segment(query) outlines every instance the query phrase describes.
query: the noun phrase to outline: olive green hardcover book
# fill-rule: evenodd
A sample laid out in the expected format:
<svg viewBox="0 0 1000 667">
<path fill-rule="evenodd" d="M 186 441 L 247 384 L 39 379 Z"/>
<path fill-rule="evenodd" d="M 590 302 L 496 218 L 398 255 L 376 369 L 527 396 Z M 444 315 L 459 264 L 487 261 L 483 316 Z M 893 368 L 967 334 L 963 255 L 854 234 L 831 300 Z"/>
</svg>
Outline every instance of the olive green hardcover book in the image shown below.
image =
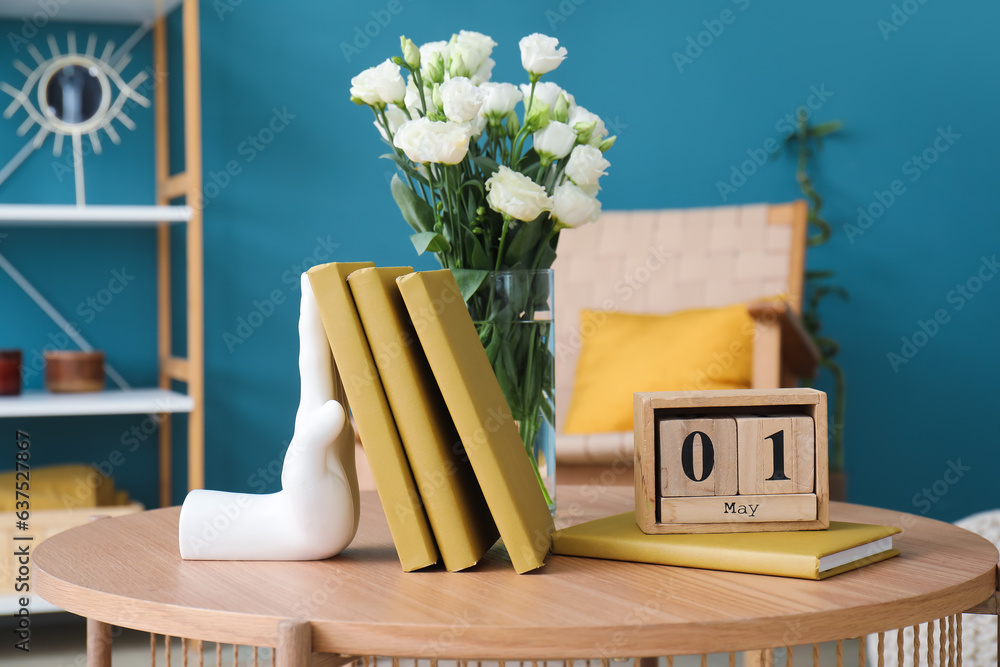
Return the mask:
<svg viewBox="0 0 1000 667">
<path fill-rule="evenodd" d="M 407 572 L 422 568 L 438 561 L 438 550 L 407 459 L 347 281 L 347 276 L 356 270 L 375 266 L 370 262 L 355 263 L 331 263 L 313 267 L 308 273 L 336 365 L 362 441 L 376 487 L 402 567 Z"/>
<path fill-rule="evenodd" d="M 463 570 L 476 564 L 498 539 L 498 532 L 452 419 L 425 356 L 396 284 L 396 278 L 413 272 L 410 267 L 360 269 L 349 275 L 348 281 L 405 451 L 445 567 L 450 571 Z"/>
<path fill-rule="evenodd" d="M 542 566 L 551 544 L 552 518 L 509 408 L 479 338 L 456 281 L 449 270 L 440 270 L 401 275 L 397 283 L 413 325 L 476 475 L 477 479 L 516 572 L 523 573 Z"/>
<path fill-rule="evenodd" d="M 899 551 L 893 548 L 892 536 L 902 531 L 896 527 L 832 521 L 828 529 L 779 532 L 653 535 L 643 533 L 636 523 L 633 511 L 557 530 L 553 535 L 553 553 L 567 555 L 809 579 L 824 579 L 899 555 Z"/>
</svg>

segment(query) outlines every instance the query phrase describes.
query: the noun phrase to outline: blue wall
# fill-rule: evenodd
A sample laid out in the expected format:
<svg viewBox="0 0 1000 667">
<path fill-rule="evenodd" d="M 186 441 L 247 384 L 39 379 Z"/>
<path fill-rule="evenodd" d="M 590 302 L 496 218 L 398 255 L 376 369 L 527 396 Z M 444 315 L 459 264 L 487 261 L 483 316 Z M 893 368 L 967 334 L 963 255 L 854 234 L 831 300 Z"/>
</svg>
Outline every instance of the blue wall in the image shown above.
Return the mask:
<svg viewBox="0 0 1000 667">
<path fill-rule="evenodd" d="M 1000 98 L 994 81 L 999 58 L 993 33 L 1000 17 L 1000 5 L 988 2 L 847 2 L 830 4 L 752 0 L 701 2 L 526 2 L 522 3 L 381 1 L 353 3 L 255 3 L 220 0 L 202 8 L 204 96 L 208 485 L 229 490 L 275 490 L 266 468 L 280 459 L 291 432 L 297 397 L 297 273 L 318 261 L 363 259 L 431 268 L 434 263 L 416 258 L 385 184 L 391 172 L 368 113 L 346 100 L 350 76 L 396 53 L 401 32 L 421 43 L 465 29 L 484 31 L 497 40 L 495 80 L 522 80 L 516 44 L 520 36 L 538 30 L 558 37 L 571 56 L 551 77 L 608 120 L 619 139 L 602 195 L 605 208 L 676 207 L 787 200 L 798 197 L 790 155 L 747 166 L 745 182 L 731 173 L 784 133 L 783 118 L 812 102 L 816 120 L 843 119 L 847 129 L 826 144 L 814 172 L 836 230 L 833 241 L 808 256 L 811 268 L 834 268 L 852 299 L 825 307 L 828 332 L 839 340 L 848 381 L 847 448 L 851 499 L 950 520 L 998 504 L 995 478 L 1000 462 L 994 380 L 1000 372 L 996 332 L 1000 280 L 976 281 L 997 271 L 982 263 L 1000 251 L 1000 229 L 994 207 L 1000 137 L 995 120 Z M 135 268 L 136 282 L 85 330 L 136 383 L 152 378 L 152 239 L 145 233 L 73 232 L 47 236 L 10 229 L 0 247 L 65 311 L 103 287 L 115 267 Z M 121 146 L 87 163 L 92 202 L 145 201 L 152 192 L 150 112 Z M 34 423 L 45 458 L 101 460 L 138 419 L 110 418 L 101 420 Z M 1 282 L 0 344 L 36 349 L 53 327 L 8 283 Z M 2 201 L 70 201 L 73 186 L 53 179 L 46 156 L 38 155 L 0 191 Z M 132 453 L 118 474 L 140 498 L 154 503 L 155 455 L 149 446 Z M 11 138 L 19 117 L 1 124 L 0 159 L 21 144 Z M 913 357 L 893 369 L 886 355 L 903 353 L 903 337 L 925 345 L 904 351 Z M 267 314 L 260 326 L 247 332 L 239 324 L 257 309 Z M 937 314 L 943 322 L 927 340 L 918 332 Z M 7 52 L 2 52 L 0 75 L 17 80 Z M 879 201 L 898 179 L 894 201 L 879 212 Z M 139 48 L 136 69 L 148 61 L 148 41 Z M 859 227 L 859 206 L 874 216 Z"/>
</svg>

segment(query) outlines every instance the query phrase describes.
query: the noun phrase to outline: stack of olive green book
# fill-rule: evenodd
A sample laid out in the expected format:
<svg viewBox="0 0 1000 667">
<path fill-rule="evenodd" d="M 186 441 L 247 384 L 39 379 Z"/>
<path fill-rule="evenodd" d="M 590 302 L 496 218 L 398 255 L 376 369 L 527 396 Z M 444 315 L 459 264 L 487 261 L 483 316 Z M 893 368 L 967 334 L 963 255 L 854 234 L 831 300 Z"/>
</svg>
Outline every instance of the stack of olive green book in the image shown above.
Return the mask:
<svg viewBox="0 0 1000 667">
<path fill-rule="evenodd" d="M 414 273 L 411 268 L 377 268 L 371 263 L 328 263 L 308 271 L 339 376 L 359 432 L 403 570 L 414 571 L 441 561 L 450 572 L 473 567 L 501 536 L 514 569 L 520 574 L 542 566 L 551 544 L 552 519 L 504 397 L 487 358 L 453 275 L 447 270 Z"/>
</svg>

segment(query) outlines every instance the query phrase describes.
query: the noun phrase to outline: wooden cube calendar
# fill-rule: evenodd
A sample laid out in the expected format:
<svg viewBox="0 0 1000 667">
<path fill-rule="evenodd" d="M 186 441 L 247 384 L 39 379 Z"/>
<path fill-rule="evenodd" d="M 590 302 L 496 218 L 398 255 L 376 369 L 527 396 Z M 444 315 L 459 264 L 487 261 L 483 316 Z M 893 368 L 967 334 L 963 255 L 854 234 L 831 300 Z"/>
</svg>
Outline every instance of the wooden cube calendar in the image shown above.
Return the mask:
<svg viewBox="0 0 1000 667">
<path fill-rule="evenodd" d="M 636 523 L 647 534 L 775 531 L 825 529 L 829 524 L 826 394 L 815 389 L 789 389 L 635 393 L 634 404 Z"/>
</svg>

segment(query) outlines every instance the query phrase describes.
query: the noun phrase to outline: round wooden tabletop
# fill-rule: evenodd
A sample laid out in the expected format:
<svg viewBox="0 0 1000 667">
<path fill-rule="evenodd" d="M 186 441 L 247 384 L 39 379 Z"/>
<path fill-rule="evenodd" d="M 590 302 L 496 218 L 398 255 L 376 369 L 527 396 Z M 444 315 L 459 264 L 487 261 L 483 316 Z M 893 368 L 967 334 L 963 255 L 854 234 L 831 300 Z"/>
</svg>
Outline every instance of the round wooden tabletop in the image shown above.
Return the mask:
<svg viewBox="0 0 1000 667">
<path fill-rule="evenodd" d="M 278 621 L 297 618 L 311 621 L 314 651 L 360 655 L 502 659 L 552 659 L 668 655 L 755 649 L 826 641 L 900 627 L 964 611 L 991 596 L 996 588 L 998 551 L 987 540 L 949 524 L 898 512 L 840 503 L 831 506 L 834 519 L 902 526 L 894 542 L 903 555 L 822 582 L 550 555 L 545 567 L 531 574 L 515 575 L 502 546 L 496 546 L 478 566 L 458 574 L 438 568 L 402 573 L 376 495 L 365 492 L 360 529 L 354 543 L 338 557 L 318 562 L 213 562 L 180 560 L 177 535 L 178 507 L 96 521 L 49 538 L 35 551 L 33 575 L 38 593 L 48 601 L 77 614 L 115 625 L 162 634 L 246 645 L 275 646 Z M 557 525 L 563 526 L 632 509 L 632 488 L 560 487 Z"/>
</svg>

